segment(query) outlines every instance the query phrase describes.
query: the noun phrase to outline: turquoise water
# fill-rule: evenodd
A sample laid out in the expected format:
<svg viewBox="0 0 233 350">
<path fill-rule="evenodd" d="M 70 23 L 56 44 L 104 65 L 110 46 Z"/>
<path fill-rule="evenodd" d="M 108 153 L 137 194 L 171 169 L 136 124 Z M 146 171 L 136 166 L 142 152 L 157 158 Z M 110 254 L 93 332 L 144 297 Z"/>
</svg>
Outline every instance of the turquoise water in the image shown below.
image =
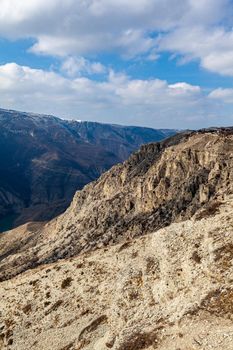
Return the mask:
<svg viewBox="0 0 233 350">
<path fill-rule="evenodd" d="M 13 228 L 13 224 L 17 217 L 17 215 L 15 214 L 10 214 L 12 215 L 8 215 L 2 219 L 0 219 L 0 233 L 1 233 L 5 231 L 9 230 Z"/>
</svg>

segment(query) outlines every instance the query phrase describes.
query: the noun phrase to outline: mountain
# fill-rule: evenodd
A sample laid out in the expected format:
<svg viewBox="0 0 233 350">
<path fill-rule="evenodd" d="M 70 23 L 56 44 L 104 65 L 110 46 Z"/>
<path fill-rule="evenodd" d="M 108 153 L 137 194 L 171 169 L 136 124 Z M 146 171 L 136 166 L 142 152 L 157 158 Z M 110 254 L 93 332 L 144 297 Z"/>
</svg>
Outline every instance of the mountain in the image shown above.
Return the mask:
<svg viewBox="0 0 233 350">
<path fill-rule="evenodd" d="M 17 218 L 15 225 L 32 220 L 48 220 L 64 211 L 70 203 L 75 192 L 88 183 L 98 178 L 102 173 L 110 168 L 115 164 L 123 161 L 142 144 L 162 139 L 176 132 L 172 130 L 156 130 L 148 128 L 128 127 L 88 122 L 80 122 L 64 120 L 51 116 L 37 115 L 0 109 L 0 229 L 8 225 Z"/>
<path fill-rule="evenodd" d="M 1 275 L 0 292 L 1 304 L 0 327 L 0 349 L 35 350 L 53 349 L 60 350 L 174 350 L 201 349 L 232 350 L 233 338 L 232 326 L 233 308 L 233 290 L 232 286 L 233 264 L 233 128 L 221 128 L 182 133 L 160 142 L 143 146 L 124 163 L 115 166 L 95 181 L 76 193 L 70 206 L 65 213 L 48 223 L 29 223 L 0 236 Z"/>
<path fill-rule="evenodd" d="M 85 186 L 83 190 L 77 191 L 70 206 L 64 214 L 45 224 L 31 224 L 5 235 L 1 235 L 1 245 L 3 249 L 0 253 L 3 258 L 0 264 L 0 278 L 7 278 L 27 269 L 41 264 L 54 262 L 61 258 L 67 258 L 98 248 L 121 242 L 153 232 L 174 222 L 190 219 L 194 215 L 203 210 L 213 210 L 222 196 L 233 192 L 233 160 L 232 156 L 233 142 L 233 128 L 216 130 L 205 130 L 197 132 L 187 132 L 179 134 L 160 142 L 144 145 L 125 162 L 115 166 L 104 174 L 96 181 Z"/>
</svg>

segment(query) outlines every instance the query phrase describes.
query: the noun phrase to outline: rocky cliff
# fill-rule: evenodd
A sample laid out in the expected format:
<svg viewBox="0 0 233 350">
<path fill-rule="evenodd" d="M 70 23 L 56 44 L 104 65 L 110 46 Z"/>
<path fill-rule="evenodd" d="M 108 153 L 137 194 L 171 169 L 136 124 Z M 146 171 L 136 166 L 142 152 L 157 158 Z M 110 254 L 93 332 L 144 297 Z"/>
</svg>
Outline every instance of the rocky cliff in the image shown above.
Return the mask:
<svg viewBox="0 0 233 350">
<path fill-rule="evenodd" d="M 32 267 L 42 264 L 77 255 L 86 251 L 118 243 L 153 232 L 172 223 L 189 219 L 195 215 L 201 215 L 202 210 L 212 213 L 218 206 L 219 201 L 226 195 L 231 194 L 233 190 L 233 128 L 217 130 L 208 130 L 179 134 L 161 142 L 144 146 L 124 163 L 116 166 L 101 176 L 99 180 L 86 186 L 82 191 L 78 191 L 74 197 L 73 202 L 64 214 L 45 225 L 33 226 L 29 225 L 29 229 L 20 229 L 1 235 L 0 246 L 1 261 L 0 266 L 0 275 L 2 279 L 8 278 Z"/>
<path fill-rule="evenodd" d="M 171 225 L 154 233 L 119 244 L 100 248 L 95 251 L 82 254 L 80 256 L 41 266 L 0 284 L 1 311 L 0 320 L 0 349 L 17 350 L 151 350 L 232 350 L 233 338 L 233 290 L 232 286 L 233 266 L 233 197 L 229 196 L 220 202 L 215 213 L 202 213 L 202 217 L 196 218 Z"/>
<path fill-rule="evenodd" d="M 72 203 L 65 213 L 48 223 L 31 223 L 0 235 L 0 296 L 1 300 L 0 321 L 0 349 L 14 350 L 109 350 L 200 350 L 232 350 L 233 338 L 233 278 L 233 128 L 226 128 L 183 133 L 161 142 L 144 146 L 127 161 L 114 167 L 98 180 L 76 193 Z"/>
<path fill-rule="evenodd" d="M 160 140 L 173 133 L 173 130 L 155 130 L 147 128 L 133 127 L 126 127 L 115 125 L 110 125 L 88 122 L 65 121 L 51 116 L 44 116 L 5 110 L 0 110 L 0 233 L 1 231 L 1 217 L 5 220 L 7 216 L 12 217 L 13 213 L 19 216 L 15 225 L 32 220 L 48 220 L 64 211 L 70 203 L 76 190 L 82 189 L 84 185 L 94 180 L 115 164 L 124 160 L 143 143 Z"/>
</svg>

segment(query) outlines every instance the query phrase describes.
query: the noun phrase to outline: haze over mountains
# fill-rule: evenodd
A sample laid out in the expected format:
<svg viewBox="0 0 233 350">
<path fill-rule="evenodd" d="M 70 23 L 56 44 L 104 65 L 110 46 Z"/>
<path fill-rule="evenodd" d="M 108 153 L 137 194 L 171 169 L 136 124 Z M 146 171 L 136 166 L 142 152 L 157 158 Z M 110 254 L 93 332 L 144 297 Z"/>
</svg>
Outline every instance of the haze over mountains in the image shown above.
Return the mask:
<svg viewBox="0 0 233 350">
<path fill-rule="evenodd" d="M 233 312 L 233 292 L 232 287 L 233 265 L 233 224 L 232 220 L 233 200 L 233 128 L 223 128 L 180 133 L 164 141 L 143 146 L 124 163 L 115 166 L 75 195 L 71 204 L 65 213 L 46 224 L 31 223 L 2 234 L 0 238 L 0 265 L 2 308 L 1 342 L 3 349 L 42 350 L 49 348 L 60 350 L 154 350 L 200 349 L 232 350 L 233 338 L 232 318 Z"/>
<path fill-rule="evenodd" d="M 154 141 L 158 141 L 177 132 L 173 130 L 156 130 L 148 128 L 112 125 L 89 122 L 81 122 L 64 120 L 51 116 L 38 115 L 0 109 L 0 156 L 1 160 L 0 169 L 0 231 L 5 229 L 17 218 L 15 225 L 34 220 L 48 220 L 64 211 L 69 204 L 76 190 L 81 189 L 88 183 L 96 179 L 113 165 L 123 161 L 142 144 Z"/>
</svg>

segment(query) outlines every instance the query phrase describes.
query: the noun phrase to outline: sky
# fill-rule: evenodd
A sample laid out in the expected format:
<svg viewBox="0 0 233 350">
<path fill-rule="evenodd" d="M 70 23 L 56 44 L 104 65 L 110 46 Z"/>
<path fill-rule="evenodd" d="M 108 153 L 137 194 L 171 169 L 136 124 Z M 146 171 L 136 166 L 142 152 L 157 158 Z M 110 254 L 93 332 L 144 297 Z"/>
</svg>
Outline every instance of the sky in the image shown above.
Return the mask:
<svg viewBox="0 0 233 350">
<path fill-rule="evenodd" d="M 193 129 L 211 126 L 220 126 L 233 125 L 233 0 L 0 0 L 0 107 L 38 113 L 50 114 L 69 119 L 85 120 L 160 128 Z"/>
</svg>

